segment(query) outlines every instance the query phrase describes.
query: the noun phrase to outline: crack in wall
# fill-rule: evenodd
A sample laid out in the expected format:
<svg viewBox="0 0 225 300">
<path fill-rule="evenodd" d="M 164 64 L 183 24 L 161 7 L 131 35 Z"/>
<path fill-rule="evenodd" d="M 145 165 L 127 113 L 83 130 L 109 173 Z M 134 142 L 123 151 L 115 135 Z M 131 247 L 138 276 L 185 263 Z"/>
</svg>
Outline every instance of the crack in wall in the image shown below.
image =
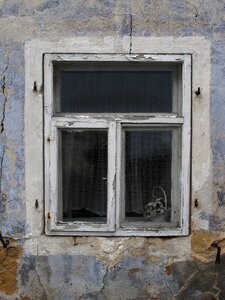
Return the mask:
<svg viewBox="0 0 225 300">
<path fill-rule="evenodd" d="M 0 157 L 0 198 L 2 198 L 2 183 L 3 167 L 3 163 L 5 155 L 5 142 L 2 149 L 2 155 Z"/>
<path fill-rule="evenodd" d="M 172 295 L 173 299 L 175 299 L 174 295 L 168 283 L 166 282 L 165 281 L 165 285 L 171 295 Z"/>
<path fill-rule="evenodd" d="M 1 128 L 0 130 L 0 134 L 2 138 L 1 145 L 2 143 L 2 152 L 0 158 L 0 199 L 2 200 L 2 183 L 3 169 L 3 165 L 5 154 L 6 146 L 6 142 L 5 138 L 2 137 L 2 135 L 4 131 L 4 126 L 6 114 L 6 106 L 8 99 L 6 83 L 6 77 L 5 75 L 8 69 L 9 65 L 9 57 L 6 51 L 4 51 L 6 58 L 6 64 L 1 74 L 1 80 L 2 84 L 1 86 L 1 90 L 3 97 L 2 111 L 2 115 L 0 123 Z M 1 201 L 2 204 L 3 201 Z"/>
<path fill-rule="evenodd" d="M 3 97 L 3 107 L 2 112 L 1 125 L 0 123 L 1 128 L 0 133 L 2 134 L 4 130 L 4 125 L 6 110 L 6 106 L 8 98 L 7 95 L 6 83 L 6 79 L 5 74 L 2 79 L 2 84 L 1 88 Z"/>
<path fill-rule="evenodd" d="M 102 282 L 102 286 L 100 290 L 98 291 L 96 291 L 85 293 L 80 296 L 79 296 L 78 300 L 86 299 L 85 297 L 95 296 L 97 297 L 102 294 L 105 299 L 107 299 L 107 298 L 104 293 L 103 291 L 105 287 L 106 277 L 108 273 L 108 267 L 106 267 L 106 270 L 104 275 L 103 276 Z"/>
<path fill-rule="evenodd" d="M 39 274 L 37 270 L 37 263 L 36 261 L 38 257 L 38 255 L 36 255 L 36 257 L 34 259 L 34 269 L 38 279 L 38 281 L 42 289 L 44 295 L 44 299 L 48 300 L 46 299 L 48 299 L 47 294 L 43 285 L 41 281 L 41 279 Z"/>
<path fill-rule="evenodd" d="M 215 294 L 212 295 L 215 296 L 217 300 L 221 299 L 220 298 L 220 295 L 222 291 L 218 286 L 218 279 L 219 275 L 215 270 L 215 280 L 212 286 L 216 291 L 219 291 Z"/>
<path fill-rule="evenodd" d="M 99 291 L 98 294 L 102 294 L 105 298 L 106 297 L 103 291 L 105 287 L 106 279 L 106 277 L 108 273 L 108 267 L 106 267 L 106 270 L 102 280 L 102 287 Z"/>
<path fill-rule="evenodd" d="M 40 275 L 39 274 L 37 270 L 37 260 L 39 251 L 38 250 L 38 243 L 37 246 L 37 254 L 34 259 L 34 269 L 38 279 L 38 281 L 40 285 L 43 292 L 44 298 L 46 300 L 48 299 L 47 294 L 43 285 L 41 281 Z"/>
<path fill-rule="evenodd" d="M 189 279 L 188 277 L 185 283 L 178 292 L 174 295 L 174 296 L 176 300 L 176 297 L 180 296 L 181 293 L 188 288 L 191 282 L 193 277 L 199 272 L 197 271 L 194 272 L 194 273 L 189 276 Z"/>
<path fill-rule="evenodd" d="M 129 14 L 130 18 L 130 49 L 129 54 L 133 53 L 132 52 L 132 42 L 133 28 L 133 18 L 132 14 Z"/>
<path fill-rule="evenodd" d="M 1 79 L 2 82 L 1 89 L 3 97 L 3 105 L 2 112 L 1 125 L 0 123 L 1 128 L 0 133 L 2 134 L 4 130 L 4 125 L 6 110 L 6 105 L 8 100 L 6 84 L 6 80 L 5 73 L 7 72 L 9 65 L 9 57 L 5 50 L 6 60 L 6 65 L 3 71 L 2 70 Z"/>
<path fill-rule="evenodd" d="M 115 16 L 129 16 L 130 19 L 129 24 L 129 35 L 130 39 L 129 44 L 129 54 L 132 54 L 132 45 L 133 29 L 133 13 L 113 13 L 111 9 L 110 12 L 110 13 Z"/>
<path fill-rule="evenodd" d="M 190 5 L 194 8 L 196 12 L 195 17 L 197 18 L 199 14 L 197 9 L 196 6 L 189 2 L 190 1 L 185 0 L 186 3 Z"/>
</svg>

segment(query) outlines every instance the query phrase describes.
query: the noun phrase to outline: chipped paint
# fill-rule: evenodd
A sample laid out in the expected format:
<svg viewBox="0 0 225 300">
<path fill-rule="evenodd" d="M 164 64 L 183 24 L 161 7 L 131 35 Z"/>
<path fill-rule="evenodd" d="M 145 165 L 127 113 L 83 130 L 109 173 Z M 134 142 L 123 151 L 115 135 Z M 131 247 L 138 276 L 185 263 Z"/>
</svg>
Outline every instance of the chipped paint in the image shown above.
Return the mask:
<svg viewBox="0 0 225 300">
<path fill-rule="evenodd" d="M 55 300 L 68 299 L 158 299 L 162 300 L 183 299 L 225 299 L 224 271 L 225 261 L 225 224 L 224 220 L 225 208 L 225 108 L 224 103 L 225 35 L 224 17 L 225 13 L 224 1 L 195 0 L 189 1 L 123 1 L 119 0 L 89 1 L 34 0 L 28 1 L 0 0 L 0 85 L 1 89 L 0 96 L 0 229 L 10 240 L 10 246 L 6 249 L 0 248 L 0 299 L 12 300 L 45 299 Z M 70 53 L 78 52 L 85 53 L 122 53 L 127 55 L 127 59 L 139 60 L 146 59 L 153 60 L 159 49 L 172 53 L 192 53 L 193 69 L 193 78 L 192 105 L 193 111 L 192 160 L 192 176 L 191 235 L 184 237 L 148 238 L 144 237 L 118 237 L 114 238 L 86 237 L 48 237 L 44 234 L 42 148 L 42 69 L 41 44 L 51 52 L 62 53 L 65 45 Z M 24 71 L 27 66 L 27 54 L 33 46 L 36 51 L 32 59 L 32 69 L 28 78 Z M 221 247 L 221 257 L 220 264 L 215 264 L 217 252 L 214 243 Z M 32 127 L 33 143 L 27 143 L 27 127 Z M 27 155 L 31 157 L 32 164 L 31 173 L 26 168 Z M 29 114 L 25 118 L 24 111 L 29 102 Z M 118 120 L 122 121 L 126 120 L 126 116 L 122 114 Z M 90 120 L 85 116 L 80 116 L 76 119 Z M 35 67 L 37 61 L 40 62 L 40 69 Z M 197 97 L 198 86 L 202 93 Z M 37 91 L 32 90 L 36 81 Z M 34 206 L 38 198 L 38 209 Z M 101 117 L 95 116 L 97 123 Z M 143 43 L 145 37 L 149 41 Z M 27 186 L 27 176 L 30 180 Z"/>
</svg>

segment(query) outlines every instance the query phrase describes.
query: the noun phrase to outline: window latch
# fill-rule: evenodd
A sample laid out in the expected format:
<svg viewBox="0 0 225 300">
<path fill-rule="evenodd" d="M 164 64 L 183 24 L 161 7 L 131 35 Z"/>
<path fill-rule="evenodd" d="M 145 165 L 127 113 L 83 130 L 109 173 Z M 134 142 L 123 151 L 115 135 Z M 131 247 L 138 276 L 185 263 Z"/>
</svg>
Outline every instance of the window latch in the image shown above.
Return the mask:
<svg viewBox="0 0 225 300">
<path fill-rule="evenodd" d="M 2 236 L 1 231 L 0 230 L 0 242 L 2 243 L 3 247 L 3 248 L 7 248 L 7 247 L 9 243 L 9 242 L 7 239 L 5 242 Z"/>
</svg>

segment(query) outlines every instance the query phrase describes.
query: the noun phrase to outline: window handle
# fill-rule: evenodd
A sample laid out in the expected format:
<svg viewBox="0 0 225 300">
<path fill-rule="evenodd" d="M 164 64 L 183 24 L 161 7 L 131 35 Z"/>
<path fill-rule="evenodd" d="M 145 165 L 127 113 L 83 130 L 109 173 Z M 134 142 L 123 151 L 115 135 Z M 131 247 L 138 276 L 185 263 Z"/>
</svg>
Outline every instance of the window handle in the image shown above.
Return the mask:
<svg viewBox="0 0 225 300">
<path fill-rule="evenodd" d="M 5 248 L 8 246 L 9 242 L 7 239 L 5 242 L 2 236 L 1 231 L 0 232 L 0 241 L 2 244 L 4 249 Z"/>
</svg>

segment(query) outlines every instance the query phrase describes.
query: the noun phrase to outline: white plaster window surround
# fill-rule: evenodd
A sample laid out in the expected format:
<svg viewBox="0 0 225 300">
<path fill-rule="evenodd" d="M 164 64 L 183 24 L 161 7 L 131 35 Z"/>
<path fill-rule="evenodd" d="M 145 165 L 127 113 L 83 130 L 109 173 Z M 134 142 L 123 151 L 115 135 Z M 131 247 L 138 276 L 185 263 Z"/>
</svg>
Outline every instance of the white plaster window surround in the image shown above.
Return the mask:
<svg viewBox="0 0 225 300">
<path fill-rule="evenodd" d="M 25 129 L 26 185 L 27 223 L 27 236 L 38 236 L 43 230 L 44 223 L 46 235 L 73 235 L 122 236 L 177 236 L 189 234 L 190 204 L 190 171 L 192 163 L 192 181 L 195 174 L 195 151 L 191 160 L 191 137 L 193 142 L 195 125 L 197 129 L 200 123 L 193 121 L 193 132 L 191 136 L 191 107 L 192 83 L 196 89 L 204 83 L 204 91 L 207 96 L 209 85 L 209 71 L 202 68 L 204 59 L 209 57 L 209 45 L 204 39 L 190 38 L 134 38 L 132 45 L 133 54 L 129 54 L 129 38 L 116 39 L 108 37 L 101 40 L 84 38 L 69 39 L 57 42 L 32 41 L 27 44 L 25 50 L 26 72 Z M 172 75 L 171 87 L 172 91 L 172 108 L 170 112 L 134 112 L 130 113 L 119 112 L 101 113 L 93 111 L 78 113 L 73 111 L 68 113 L 61 112 L 58 108 L 61 95 L 57 90 L 60 84 L 57 72 L 74 71 L 78 65 L 83 70 L 82 62 L 89 62 L 88 68 L 95 68 L 93 62 L 104 67 L 104 63 L 112 64 L 106 72 L 114 71 L 121 68 L 129 73 L 131 64 L 136 63 L 131 71 L 153 71 L 160 72 L 169 71 Z M 62 193 L 62 178 L 66 177 L 62 170 L 62 159 L 61 152 L 69 153 L 64 151 L 63 136 L 68 135 L 74 138 L 81 132 L 85 135 L 91 132 L 107 132 L 107 184 L 107 213 L 104 221 L 91 218 L 81 219 L 75 217 L 71 219 L 65 218 L 62 207 L 66 205 Z M 125 144 L 126 136 L 138 135 L 139 133 L 150 136 L 158 133 L 165 143 L 165 135 L 170 136 L 171 151 L 170 158 L 171 162 L 169 184 L 170 196 L 164 187 L 155 180 L 148 192 L 150 200 L 154 195 L 151 191 L 158 187 L 163 191 L 156 196 L 170 198 L 170 212 L 169 221 L 154 222 L 154 218 L 142 217 L 134 219 L 127 214 L 127 199 L 124 192 L 127 188 L 125 163 L 126 159 Z M 208 108 L 205 101 L 203 109 L 204 115 L 208 117 Z M 209 140 L 201 141 L 210 153 Z M 196 138 L 192 151 L 201 145 Z M 197 109 L 193 113 L 194 121 L 201 111 Z M 37 84 L 37 91 L 33 90 L 34 80 Z M 206 180 L 206 173 L 201 180 Z M 39 205 L 35 207 L 36 198 Z M 41 90 L 44 83 L 44 92 Z M 145 201 L 143 209 L 147 206 Z M 210 164 L 209 160 L 204 164 Z M 204 42 L 204 52 L 202 45 Z"/>
</svg>

